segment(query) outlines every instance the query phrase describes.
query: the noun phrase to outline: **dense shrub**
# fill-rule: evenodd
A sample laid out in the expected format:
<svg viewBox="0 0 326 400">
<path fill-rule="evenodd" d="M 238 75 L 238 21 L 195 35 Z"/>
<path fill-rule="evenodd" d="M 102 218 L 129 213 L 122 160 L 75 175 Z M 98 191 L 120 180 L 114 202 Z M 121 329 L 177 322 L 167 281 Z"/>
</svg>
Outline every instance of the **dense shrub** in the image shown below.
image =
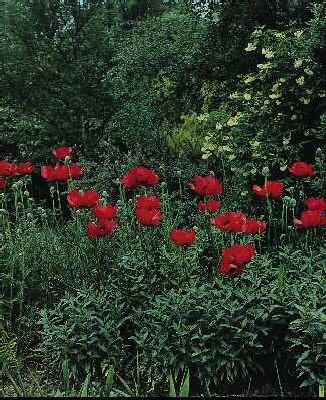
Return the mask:
<svg viewBox="0 0 326 400">
<path fill-rule="evenodd" d="M 303 26 L 294 24 L 286 29 L 267 29 L 263 26 L 255 29 L 244 51 L 255 63 L 255 67 L 246 74 L 242 74 L 236 82 L 235 89 L 228 81 L 212 83 L 203 87 L 204 106 L 201 113 L 183 116 L 184 123 L 168 137 L 168 144 L 178 152 L 188 154 L 202 152 L 203 159 L 216 158 L 218 165 L 222 166 L 245 179 L 249 176 L 256 176 L 264 166 L 269 166 L 273 173 L 280 176 L 285 169 L 290 159 L 304 158 L 312 161 L 317 148 L 324 146 L 325 79 L 322 72 L 324 64 L 321 54 L 324 43 L 324 5 L 316 5 L 312 8 L 313 16 L 307 25 Z M 219 106 L 214 108 L 214 102 Z"/>
<path fill-rule="evenodd" d="M 262 355 L 266 351 L 263 347 L 264 338 L 269 332 L 271 328 L 265 308 L 268 308 L 269 298 L 257 293 L 257 288 L 253 288 L 252 293 L 241 288 L 242 282 L 237 283 L 237 291 L 233 292 L 221 282 L 216 288 L 206 284 L 200 286 L 192 284 L 186 284 L 178 290 L 173 290 L 158 296 L 145 313 L 141 321 L 141 329 L 137 334 L 135 339 L 139 347 L 142 366 L 145 370 L 151 371 L 155 380 L 160 381 L 172 370 L 179 368 L 190 368 L 192 377 L 198 377 L 203 386 L 213 384 L 217 385 L 226 379 L 231 382 L 240 376 L 245 377 L 250 371 L 259 369 L 257 355 Z"/>
<path fill-rule="evenodd" d="M 1 58 L 5 61 L 1 65 L 1 88 L 8 105 L 19 112 L 26 111 L 28 115 L 34 116 L 46 126 L 45 135 L 53 139 L 52 143 L 65 142 L 80 144 L 90 152 L 101 135 L 106 121 L 112 110 L 110 96 L 104 89 L 103 77 L 109 66 L 112 51 L 108 41 L 109 29 L 113 23 L 111 9 L 99 1 L 86 1 L 79 3 L 72 1 L 63 2 L 55 0 L 50 2 L 41 0 L 37 2 L 23 1 L 18 3 L 10 0 L 6 2 L 4 16 L 1 22 L 2 33 L 0 47 Z M 17 131 L 12 139 L 16 144 L 21 141 L 21 132 Z"/>
<path fill-rule="evenodd" d="M 196 91 L 200 85 L 200 80 L 197 76 L 202 54 L 201 48 L 205 40 L 207 32 L 206 24 L 201 20 L 188 13 L 177 10 L 163 13 L 160 17 L 149 18 L 138 24 L 127 34 L 123 35 L 117 44 L 117 50 L 114 60 L 114 67 L 109 71 L 107 81 L 108 89 L 113 92 L 114 99 L 117 110 L 110 122 L 107 131 L 110 139 L 114 139 L 118 146 L 133 150 L 139 141 L 148 143 L 142 150 L 160 153 L 161 141 L 159 135 L 162 125 L 167 121 L 173 120 L 182 112 L 190 108 L 196 107 Z"/>
<path fill-rule="evenodd" d="M 326 381 L 325 358 L 326 345 L 325 310 L 325 280 L 321 279 L 311 289 L 310 295 L 307 298 L 306 302 L 299 301 L 299 304 L 295 304 L 296 310 L 296 318 L 289 324 L 289 340 L 290 348 L 296 361 L 296 371 L 298 375 L 303 381 L 303 386 L 308 386 L 316 384 L 325 385 Z"/>
<path fill-rule="evenodd" d="M 124 304 L 118 301 L 119 295 L 110 291 L 100 292 L 93 288 L 87 287 L 79 290 L 76 294 L 68 293 L 64 296 L 53 310 L 44 310 L 41 314 L 41 318 L 44 357 L 49 360 L 53 367 L 60 367 L 63 360 L 68 360 L 70 367 L 75 375 L 85 371 L 99 374 L 103 365 L 108 364 L 114 366 L 123 362 L 126 349 L 121 337 L 120 328 L 123 321 L 122 314 Z"/>
</svg>

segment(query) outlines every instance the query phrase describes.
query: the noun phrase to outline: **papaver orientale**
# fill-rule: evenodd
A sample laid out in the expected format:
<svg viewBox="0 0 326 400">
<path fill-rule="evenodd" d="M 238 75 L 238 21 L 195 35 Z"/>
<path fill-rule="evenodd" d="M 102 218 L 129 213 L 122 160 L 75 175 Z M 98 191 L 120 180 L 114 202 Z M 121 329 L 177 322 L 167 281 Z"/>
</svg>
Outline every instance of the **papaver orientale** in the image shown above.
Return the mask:
<svg viewBox="0 0 326 400">
<path fill-rule="evenodd" d="M 318 210 L 322 211 L 326 210 L 326 202 L 324 198 L 322 197 L 318 198 L 312 197 L 310 197 L 306 199 L 305 204 L 308 209 L 309 210 L 313 211 Z"/>
<path fill-rule="evenodd" d="M 87 227 L 87 233 L 89 237 L 93 238 L 102 237 L 110 234 L 115 230 L 117 226 L 117 222 L 113 220 L 103 219 L 101 219 L 96 223 L 89 221 L 88 220 Z"/>
<path fill-rule="evenodd" d="M 207 175 L 209 176 L 195 176 L 189 184 L 189 187 L 194 191 L 201 196 L 208 196 L 221 195 L 223 191 L 223 187 L 221 183 L 213 176 L 211 175 Z"/>
<path fill-rule="evenodd" d="M 301 212 L 301 216 L 300 219 L 294 219 L 294 224 L 301 227 L 306 228 L 313 228 L 320 227 L 326 225 L 326 216 L 325 216 L 323 211 L 321 210 L 309 210 Z"/>
<path fill-rule="evenodd" d="M 148 209 L 146 210 L 159 209 L 160 207 L 160 198 L 156 196 L 152 195 L 147 195 L 149 196 L 140 196 L 136 198 L 135 203 L 136 208 L 141 209 Z"/>
<path fill-rule="evenodd" d="M 155 172 L 154 170 L 141 166 L 134 166 L 125 174 L 120 179 L 123 186 L 127 188 L 134 188 L 140 185 L 153 186 L 157 184 L 159 180 L 159 176 Z"/>
<path fill-rule="evenodd" d="M 74 189 L 69 192 L 67 196 L 67 200 L 69 204 L 72 208 L 90 208 L 95 206 L 99 200 L 100 198 L 100 194 L 94 190 L 78 191 L 80 190 Z"/>
<path fill-rule="evenodd" d="M 314 166 L 313 164 L 304 162 L 302 161 L 295 161 L 288 169 L 288 171 L 295 176 L 300 177 L 311 177 L 315 175 Z"/>
<path fill-rule="evenodd" d="M 229 211 L 224 214 L 219 214 L 217 215 L 213 218 L 211 218 L 211 224 L 223 231 L 240 232 L 242 232 L 246 221 L 246 216 L 241 212 L 235 212 Z"/>
<path fill-rule="evenodd" d="M 52 150 L 51 152 L 53 156 L 59 159 L 64 159 L 69 156 L 70 157 L 73 151 L 72 147 L 67 147 L 61 146 Z"/>
<path fill-rule="evenodd" d="M 16 169 L 17 167 L 15 163 L 11 163 L 5 160 L 0 160 L 0 176 L 5 177 L 7 177 L 12 176 L 16 174 Z"/>
<path fill-rule="evenodd" d="M 18 175 L 22 175 L 31 174 L 33 171 L 34 173 L 35 168 L 33 164 L 30 162 L 28 161 L 20 164 L 16 164 L 16 174 Z"/>
<path fill-rule="evenodd" d="M 159 224 L 161 220 L 162 216 L 160 210 L 158 209 L 150 209 L 150 210 L 143 208 L 137 208 L 135 212 L 137 221 L 142 225 L 149 226 L 155 226 Z"/>
<path fill-rule="evenodd" d="M 201 213 L 206 212 L 212 213 L 216 212 L 219 207 L 219 203 L 218 201 L 213 199 L 210 199 L 205 202 L 205 201 L 200 200 L 197 206 L 197 210 Z"/>
<path fill-rule="evenodd" d="M 269 197 L 277 197 L 282 195 L 284 187 L 284 185 L 282 182 L 272 181 L 267 181 L 265 185 L 263 186 L 253 185 L 253 191 L 257 196 L 264 197 L 268 196 Z"/>
<path fill-rule="evenodd" d="M 170 232 L 170 237 L 173 242 L 177 245 L 184 246 L 191 244 L 195 239 L 195 233 L 194 229 L 189 230 L 185 229 L 172 228 Z"/>
<path fill-rule="evenodd" d="M 99 220 L 108 219 L 113 219 L 115 218 L 117 213 L 118 207 L 117 205 L 106 204 L 104 205 L 95 205 L 95 206 L 92 211 L 92 215 L 99 219 Z"/>
</svg>

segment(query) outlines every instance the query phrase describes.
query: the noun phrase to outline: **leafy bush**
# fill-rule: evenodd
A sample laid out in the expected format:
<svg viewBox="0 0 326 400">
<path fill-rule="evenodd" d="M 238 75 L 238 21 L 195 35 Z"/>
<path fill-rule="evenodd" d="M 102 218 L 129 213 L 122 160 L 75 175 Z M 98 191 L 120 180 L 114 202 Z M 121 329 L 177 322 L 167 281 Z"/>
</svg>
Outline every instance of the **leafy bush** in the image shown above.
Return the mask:
<svg viewBox="0 0 326 400">
<path fill-rule="evenodd" d="M 2 26 L 2 34 L 0 48 L 1 57 L 4 61 L 1 65 L 1 86 L 4 96 L 10 107 L 20 113 L 26 113 L 36 117 L 46 128 L 45 133 L 54 143 L 65 142 L 80 144 L 90 153 L 102 132 L 106 121 L 111 111 L 110 95 L 104 90 L 103 76 L 107 70 L 111 55 L 111 48 L 108 44 L 108 29 L 113 23 L 112 18 L 113 14 L 109 12 L 112 5 L 106 9 L 102 2 L 85 1 L 81 3 L 54 1 L 41 1 L 32 3 L 28 1 L 17 2 L 9 0 L 6 4 Z M 14 142 L 18 144 L 21 140 L 21 131 L 15 131 Z M 38 140 L 37 135 L 33 140 Z"/>
<path fill-rule="evenodd" d="M 256 176 L 267 165 L 274 174 L 281 176 L 290 160 L 304 158 L 311 161 L 318 147 L 324 148 L 324 123 L 326 83 L 323 73 L 324 63 L 321 54 L 324 44 L 325 15 L 323 5 L 315 5 L 311 7 L 314 15 L 306 26 L 295 23 L 283 30 L 267 29 L 263 26 L 259 27 L 252 33 L 250 41 L 244 51 L 255 63 L 255 68 L 239 77 L 235 86 L 229 81 L 206 84 L 204 92 L 210 101 L 199 114 L 183 116 L 185 123 L 168 136 L 168 144 L 180 153 L 184 153 L 187 147 L 190 152 L 195 142 L 195 155 L 201 147 L 203 159 L 215 158 L 218 164 L 247 181 L 248 177 Z"/>
<path fill-rule="evenodd" d="M 233 381 L 240 376 L 247 376 L 250 370 L 258 370 L 257 355 L 264 354 L 263 342 L 270 329 L 266 320 L 268 315 L 259 303 L 269 301 L 265 298 L 258 298 L 255 289 L 251 294 L 242 290 L 238 284 L 236 293 L 226 289 L 222 290 L 222 284 L 217 290 L 208 285 L 187 285 L 179 290 L 172 290 L 156 298 L 141 320 L 141 329 L 137 334 L 135 338 L 141 353 L 140 357 L 142 367 L 150 371 L 157 381 L 162 381 L 171 369 L 190 367 L 192 376 L 198 377 L 203 385 L 217 385 L 224 380 Z"/>
<path fill-rule="evenodd" d="M 297 314 L 295 319 L 289 324 L 289 336 L 288 340 L 291 345 L 290 348 L 296 361 L 296 370 L 300 379 L 302 380 L 302 386 L 310 386 L 316 384 L 325 385 L 326 381 L 326 362 L 325 358 L 326 350 L 326 329 L 325 324 L 326 320 L 325 307 L 325 297 L 323 294 L 325 291 L 325 284 L 322 280 L 319 286 L 317 282 L 306 302 L 300 302 L 300 305 L 296 305 Z"/>
<path fill-rule="evenodd" d="M 149 18 L 139 23 L 128 33 L 123 33 L 120 39 L 116 44 L 117 52 L 114 58 L 114 67 L 108 72 L 107 83 L 108 87 L 113 93 L 117 110 L 109 123 L 107 134 L 118 146 L 133 150 L 138 143 L 146 141 L 147 145 L 142 147 L 143 151 L 160 153 L 160 148 L 162 141 L 158 135 L 166 121 L 174 120 L 181 112 L 193 107 L 196 102 L 196 90 L 200 85 L 200 80 L 195 72 L 199 67 L 201 56 L 201 47 L 206 39 L 207 27 L 204 21 L 194 17 L 191 13 L 178 9 L 167 11 L 158 17 Z"/>
<path fill-rule="evenodd" d="M 296 323 L 296 318 L 300 319 L 297 308 L 304 308 L 307 300 L 319 303 L 322 298 L 322 283 L 323 265 L 319 255 L 315 257 L 304 257 L 301 251 L 294 251 L 292 246 L 284 249 L 279 261 L 266 257 L 257 258 L 246 275 L 232 282 L 222 279 L 215 279 L 211 282 L 201 283 L 197 278 L 177 289 L 173 289 L 156 297 L 147 311 L 139 315 L 139 323 L 140 329 L 134 337 L 139 347 L 141 364 L 157 381 L 163 380 L 170 369 L 189 367 L 194 378 L 198 378 L 203 387 L 216 387 L 226 380 L 234 382 L 236 378 L 245 377 L 254 371 L 268 371 L 277 359 L 280 365 L 285 364 L 284 372 L 290 373 L 302 370 L 299 362 L 296 368 L 290 361 L 294 355 L 288 344 L 288 339 Z M 297 331 L 297 343 L 307 347 L 308 358 L 305 372 L 313 374 L 314 369 L 318 371 L 320 377 L 323 373 L 323 352 L 318 353 L 324 346 L 322 336 L 323 328 L 319 323 L 318 330 L 309 331 L 317 347 L 308 345 L 308 335 L 304 341 L 301 330 Z M 312 378 L 306 385 L 314 385 L 318 380 Z M 320 314 L 311 311 L 311 317 L 318 319 Z M 315 263 L 314 271 L 310 270 L 311 262 Z M 296 267 L 300 258 L 300 270 Z M 314 290 L 317 286 L 319 291 Z"/>
<path fill-rule="evenodd" d="M 103 293 L 93 289 L 83 287 L 75 294 L 67 293 L 52 310 L 45 310 L 41 312 L 41 317 L 44 357 L 49 360 L 51 364 L 57 367 L 61 365 L 63 360 L 68 360 L 74 374 L 82 372 L 100 372 L 100 367 L 105 363 L 115 366 L 123 360 L 126 349 L 122 342 L 120 329 L 122 321 L 123 303 L 119 302 L 117 292 L 112 297 L 108 291 Z"/>
</svg>

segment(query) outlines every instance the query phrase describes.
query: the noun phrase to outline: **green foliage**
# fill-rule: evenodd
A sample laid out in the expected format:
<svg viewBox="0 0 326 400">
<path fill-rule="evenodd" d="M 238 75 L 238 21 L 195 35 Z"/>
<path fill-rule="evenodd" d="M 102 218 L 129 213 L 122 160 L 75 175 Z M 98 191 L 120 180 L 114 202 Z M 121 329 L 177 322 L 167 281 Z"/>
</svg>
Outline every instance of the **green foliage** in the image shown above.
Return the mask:
<svg viewBox="0 0 326 400">
<path fill-rule="evenodd" d="M 326 82 L 325 77 L 325 3 L 320 1 L 223 1 L 194 12 L 187 1 L 140 0 L 116 1 L 21 1 L 7 0 L 1 27 L 1 88 L 4 94 L 0 111 L 0 129 L 4 139 L 1 149 L 11 161 L 30 159 L 41 163 L 50 161 L 50 148 L 64 143 L 79 148 L 86 176 L 77 183 L 79 188 L 97 187 L 104 199 L 117 203 L 119 227 L 109 238 L 89 239 L 85 232 L 90 210 L 72 210 L 66 205 L 67 184 L 34 189 L 38 177 L 8 178 L 1 197 L 1 228 L 0 243 L 4 264 L 0 274 L 4 329 L 1 333 L 1 370 L 17 395 L 134 396 L 169 393 L 171 397 L 217 393 L 225 385 L 276 372 L 281 389 L 287 376 L 298 377 L 297 383 L 313 391 L 316 384 L 325 385 L 325 251 L 322 246 L 324 230 L 306 232 L 293 226 L 292 219 L 301 213 L 303 200 L 309 195 L 325 195 Z M 219 211 L 242 209 L 251 217 L 269 219 L 267 237 L 224 233 L 210 228 L 208 216 L 196 213 L 197 198 L 189 193 L 188 181 L 196 174 L 208 174 L 212 169 L 225 187 Z M 255 242 L 257 253 L 243 275 L 233 279 L 216 274 L 222 247 L 237 242 Z M 164 218 L 160 226 L 153 228 L 139 226 L 134 216 L 134 194 L 159 194 Z M 123 190 L 116 178 L 137 163 L 155 168 L 162 179 L 154 189 Z M 248 188 L 262 177 L 285 178 L 285 196 L 270 203 L 253 199 Z M 21 366 L 21 356 L 46 364 L 55 390 L 35 378 L 25 382 L 27 360 Z M 299 180 L 284 174 L 288 164 L 298 158 L 315 163 L 316 177 Z M 171 227 L 196 227 L 196 242 L 187 248 L 179 248 L 168 239 Z M 35 202 L 32 193 L 44 200 Z M 35 315 L 41 316 L 37 327 Z"/>
<path fill-rule="evenodd" d="M 271 241 L 263 238 L 223 234 L 218 230 L 208 230 L 207 217 L 194 212 L 197 200 L 188 199 L 185 188 L 186 179 L 179 174 L 177 189 L 171 192 L 165 181 L 160 182 L 153 191 L 160 196 L 162 210 L 164 217 L 160 227 L 150 228 L 141 226 L 135 221 L 133 199 L 127 200 L 127 193 L 114 182 L 111 186 L 119 191 L 119 228 L 110 238 L 90 239 L 86 236 L 85 225 L 90 216 L 88 210 L 71 210 L 71 220 L 63 221 L 62 209 L 58 209 L 58 197 L 64 205 L 65 184 L 53 189 L 53 210 L 36 206 L 27 190 L 31 181 L 26 177 L 18 180 L 0 196 L 4 209 L 1 213 L 4 230 L 1 242 L 5 262 L 1 277 L 7 331 L 16 333 L 22 342 L 33 339 L 39 341 L 32 333 L 36 328 L 30 320 L 30 309 L 43 308 L 41 326 L 42 358 L 57 368 L 66 359 L 76 382 L 90 374 L 92 379 L 102 379 L 107 367 L 113 367 L 122 387 L 115 390 L 132 395 L 144 392 L 155 393 L 158 384 L 164 382 L 167 386 L 171 371 L 188 370 L 192 381 L 198 381 L 201 388 L 213 392 L 225 381 L 234 382 L 255 372 L 266 370 L 265 359 L 275 356 L 281 366 L 286 353 L 295 374 L 302 376 L 309 387 L 316 382 L 322 382 L 322 360 L 317 353 L 323 348 L 320 325 L 314 323 L 310 340 L 304 330 L 294 328 L 306 320 L 302 310 L 311 309 L 311 318 L 318 318 L 323 309 L 324 255 L 318 236 L 313 231 L 309 235 L 289 225 L 286 215 L 288 203 L 274 202 L 273 218 L 270 222 Z M 245 273 L 234 279 L 218 275 L 216 269 L 222 248 L 235 241 L 247 242 L 256 241 L 257 254 Z M 196 226 L 196 243 L 188 248 L 178 248 L 169 240 L 169 230 L 176 226 Z M 228 210 L 235 200 L 224 194 L 220 212 Z M 185 392 L 188 384 L 186 377 L 181 386 Z M 301 206 L 297 200 L 293 212 Z M 144 194 L 144 190 L 140 188 L 135 193 Z M 90 386 L 88 379 L 82 390 Z M 302 195 L 295 190 L 293 196 Z"/>
<path fill-rule="evenodd" d="M 318 147 L 324 148 L 325 131 L 324 126 L 325 101 L 324 101 L 326 85 L 323 73 L 324 63 L 321 54 L 324 43 L 324 30 L 325 20 L 322 5 L 316 5 L 313 9 L 313 17 L 304 28 L 295 23 L 283 30 L 267 29 L 263 26 L 256 28 L 244 52 L 255 61 L 255 67 L 239 77 L 235 88 L 226 81 L 222 85 L 220 81 L 211 84 L 210 92 L 218 94 L 218 109 L 211 105 L 210 110 L 197 117 L 195 126 L 192 115 L 185 117 L 186 123 L 172 134 L 172 142 L 178 152 L 184 152 L 185 146 L 190 152 L 193 141 L 196 143 L 195 154 L 200 146 L 203 159 L 214 157 L 236 176 L 243 177 L 254 176 L 265 166 L 269 166 L 274 173 L 280 175 L 286 168 L 290 161 L 299 158 L 313 161 L 313 155 Z M 191 134 L 192 140 L 189 146 L 189 135 Z"/>
<path fill-rule="evenodd" d="M 2 140 L 0 147 L 2 154 L 6 154 L 9 159 L 30 159 L 39 160 L 44 159 L 44 150 L 52 142 L 47 134 L 47 127 L 38 118 L 9 107 L 5 102 L 2 102 L 0 109 L 0 129 Z M 31 144 L 33 146 L 33 150 L 31 153 Z"/>
<path fill-rule="evenodd" d="M 263 301 L 255 293 L 247 294 L 240 290 L 236 293 L 229 294 L 220 290 L 215 292 L 212 287 L 205 285 L 178 290 L 173 290 L 163 295 L 157 297 L 142 321 L 142 328 L 135 339 L 143 352 L 141 359 L 145 368 L 154 372 L 157 380 L 161 380 L 169 369 L 172 363 L 173 367 L 181 367 L 191 366 L 192 375 L 199 378 L 202 383 L 206 382 L 216 385 L 225 379 L 232 381 L 240 375 L 247 375 L 251 369 L 258 368 L 256 356 L 263 352 L 262 345 L 263 337 L 268 333 L 263 310 L 255 303 Z"/>
<path fill-rule="evenodd" d="M 58 366 L 63 360 L 67 359 L 75 377 L 78 372 L 88 371 L 92 373 L 100 371 L 101 363 L 115 364 L 123 361 L 125 350 L 119 330 L 123 321 L 122 317 L 123 303 L 118 303 L 119 294 L 115 293 L 114 297 L 110 296 L 110 292 L 100 293 L 92 288 L 82 288 L 75 295 L 67 294 L 62 298 L 56 307 L 52 310 L 42 311 L 41 318 L 44 356 L 50 360 L 51 365 Z"/>
<path fill-rule="evenodd" d="M 16 368 L 20 365 L 20 361 L 17 355 L 17 338 L 13 334 L 9 334 L 5 331 L 3 327 L 1 327 L 0 334 L 0 374 L 3 375 L 6 371 L 10 371 Z"/>
<path fill-rule="evenodd" d="M 66 2 L 41 0 L 37 2 L 24 1 L 20 2 L 6 1 L 4 18 L 2 24 L 1 57 L 4 61 L 1 65 L 1 87 L 10 107 L 25 110 L 48 126 L 48 135 L 54 132 L 53 142 L 79 143 L 91 150 L 96 142 L 111 111 L 110 97 L 103 89 L 103 76 L 107 71 L 112 49 L 108 45 L 108 26 L 112 21 L 110 10 L 103 5 L 101 1 L 84 1 L 82 5 L 72 0 Z M 16 132 L 14 142 L 20 142 L 20 132 Z"/>
<path fill-rule="evenodd" d="M 117 52 L 114 58 L 114 66 L 109 72 L 107 82 L 108 86 L 113 93 L 117 111 L 109 123 L 108 132 L 113 134 L 118 145 L 133 149 L 138 142 L 148 142 L 142 149 L 160 152 L 159 146 L 162 140 L 158 137 L 162 124 L 175 119 L 182 112 L 195 106 L 194 94 L 201 83 L 194 72 L 198 70 L 202 53 L 201 48 L 208 33 L 204 22 L 195 18 L 188 12 L 180 10 L 173 10 L 164 12 L 160 17 L 149 18 L 135 26 L 128 34 L 124 34 L 116 45 Z"/>
<path fill-rule="evenodd" d="M 321 297 L 322 302 L 316 304 L 316 300 L 320 298 L 313 295 L 308 302 L 301 306 L 297 306 L 298 310 L 298 316 L 290 325 L 290 336 L 289 340 L 292 345 L 296 361 L 296 367 L 300 377 L 303 381 L 302 386 L 308 386 L 312 385 L 317 382 L 321 385 L 325 385 L 326 379 L 325 361 L 326 347 L 326 331 L 325 298 Z M 325 293 L 325 284 L 321 288 Z"/>
</svg>

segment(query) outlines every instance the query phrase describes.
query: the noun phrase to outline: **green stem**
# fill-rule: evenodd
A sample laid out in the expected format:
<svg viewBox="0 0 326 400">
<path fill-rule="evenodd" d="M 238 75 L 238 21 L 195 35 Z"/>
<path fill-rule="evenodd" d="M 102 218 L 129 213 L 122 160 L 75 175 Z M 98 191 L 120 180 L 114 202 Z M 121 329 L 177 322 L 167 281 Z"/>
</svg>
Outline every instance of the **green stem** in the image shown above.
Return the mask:
<svg viewBox="0 0 326 400">
<path fill-rule="evenodd" d="M 57 181 L 56 183 L 56 188 L 58 203 L 60 214 L 62 218 L 62 209 L 60 195 L 59 186 Z"/>
<path fill-rule="evenodd" d="M 22 239 L 21 241 L 22 247 L 21 258 L 22 256 L 21 271 L 21 277 L 19 295 L 19 304 L 18 323 L 18 327 L 17 329 L 19 333 L 20 331 L 21 323 L 23 306 L 24 298 L 25 275 L 25 250 L 24 245 Z"/>
<path fill-rule="evenodd" d="M 271 203 L 269 199 L 269 197 L 267 194 L 266 199 L 267 203 L 268 217 L 268 246 L 270 246 L 271 236 L 272 227 L 273 213 Z"/>
<path fill-rule="evenodd" d="M 18 206 L 18 202 L 17 189 L 15 189 L 14 192 L 14 197 L 15 213 L 15 218 L 17 224 L 19 216 Z"/>
<path fill-rule="evenodd" d="M 25 221 L 26 219 L 26 211 L 24 201 L 24 195 L 21 189 L 18 191 L 20 192 L 20 196 L 22 205 L 22 208 Z"/>
<path fill-rule="evenodd" d="M 308 250 L 309 235 L 309 229 L 306 230 L 305 245 L 305 249 Z"/>
<path fill-rule="evenodd" d="M 57 226 L 57 223 L 58 225 L 56 214 L 56 209 L 55 205 L 54 194 L 53 190 L 50 190 L 52 201 L 52 206 L 54 218 L 54 220 Z"/>
</svg>

